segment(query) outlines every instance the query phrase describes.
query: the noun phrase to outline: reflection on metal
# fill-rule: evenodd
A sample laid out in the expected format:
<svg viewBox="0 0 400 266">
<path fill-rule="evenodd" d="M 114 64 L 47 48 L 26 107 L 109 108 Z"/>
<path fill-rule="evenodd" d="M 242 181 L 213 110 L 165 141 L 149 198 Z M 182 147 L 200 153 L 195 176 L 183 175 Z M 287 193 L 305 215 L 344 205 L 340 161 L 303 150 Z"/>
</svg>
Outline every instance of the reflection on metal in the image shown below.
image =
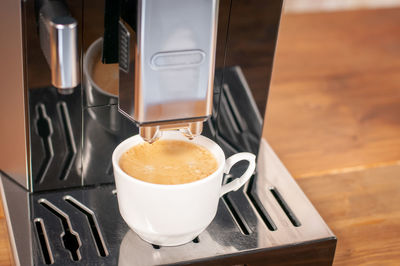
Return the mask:
<svg viewBox="0 0 400 266">
<path fill-rule="evenodd" d="M 75 161 L 77 150 L 75 142 L 75 140 L 72 128 L 71 121 L 67 105 L 64 101 L 60 101 L 57 105 L 62 127 L 65 134 L 65 139 L 66 143 L 67 151 L 65 155 L 65 162 L 64 167 L 59 178 L 61 180 L 65 180 L 69 173 L 73 164 Z"/>
<path fill-rule="evenodd" d="M 36 106 L 36 134 L 40 137 L 42 141 L 42 145 L 44 149 L 44 156 L 37 174 L 35 178 L 35 183 L 41 183 L 44 177 L 47 173 L 54 156 L 53 146 L 52 142 L 51 137 L 53 133 L 53 128 L 50 120 L 48 116 L 44 105 L 41 103 Z"/>
<path fill-rule="evenodd" d="M 81 150 L 82 124 L 81 93 L 79 89 L 75 89 L 73 93 L 69 95 L 61 95 L 53 88 L 47 88 L 37 89 L 30 92 L 29 110 L 31 114 L 30 125 L 31 161 L 31 167 L 32 175 L 31 186 L 34 191 L 39 191 L 49 189 L 54 189 L 81 185 L 82 180 L 81 173 Z"/>
</svg>

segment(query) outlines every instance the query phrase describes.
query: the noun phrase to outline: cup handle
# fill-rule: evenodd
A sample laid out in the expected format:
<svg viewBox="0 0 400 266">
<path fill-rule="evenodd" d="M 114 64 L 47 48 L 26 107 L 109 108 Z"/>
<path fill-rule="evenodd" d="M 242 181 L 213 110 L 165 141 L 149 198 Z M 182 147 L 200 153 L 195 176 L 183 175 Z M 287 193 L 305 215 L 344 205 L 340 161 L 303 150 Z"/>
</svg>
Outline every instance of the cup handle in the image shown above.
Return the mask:
<svg viewBox="0 0 400 266">
<path fill-rule="evenodd" d="M 240 177 L 235 179 L 227 184 L 223 185 L 221 189 L 220 196 L 222 196 L 227 193 L 231 191 L 235 191 L 237 190 L 248 181 L 253 174 L 255 170 L 256 164 L 255 160 L 256 156 L 254 154 L 246 152 L 244 152 L 233 155 L 226 160 L 224 170 L 224 174 L 228 174 L 233 165 L 234 165 L 238 162 L 243 160 L 247 160 L 249 163 L 249 165 L 247 169 L 244 174 Z"/>
</svg>

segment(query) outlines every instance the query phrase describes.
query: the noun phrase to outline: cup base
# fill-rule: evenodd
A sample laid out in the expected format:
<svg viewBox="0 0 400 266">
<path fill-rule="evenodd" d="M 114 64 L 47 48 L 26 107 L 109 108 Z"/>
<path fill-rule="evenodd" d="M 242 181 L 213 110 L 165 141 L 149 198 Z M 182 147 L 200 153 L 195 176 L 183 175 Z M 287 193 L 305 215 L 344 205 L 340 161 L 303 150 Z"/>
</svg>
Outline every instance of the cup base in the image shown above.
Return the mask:
<svg viewBox="0 0 400 266">
<path fill-rule="evenodd" d="M 133 230 L 141 239 L 149 243 L 154 245 L 170 247 L 174 246 L 178 246 L 186 244 L 194 240 L 199 234 L 205 230 L 205 228 L 202 228 L 204 229 L 192 233 L 174 236 L 169 235 L 167 236 L 163 236 L 157 235 L 157 236 L 145 234 L 140 233 L 135 230 Z"/>
</svg>

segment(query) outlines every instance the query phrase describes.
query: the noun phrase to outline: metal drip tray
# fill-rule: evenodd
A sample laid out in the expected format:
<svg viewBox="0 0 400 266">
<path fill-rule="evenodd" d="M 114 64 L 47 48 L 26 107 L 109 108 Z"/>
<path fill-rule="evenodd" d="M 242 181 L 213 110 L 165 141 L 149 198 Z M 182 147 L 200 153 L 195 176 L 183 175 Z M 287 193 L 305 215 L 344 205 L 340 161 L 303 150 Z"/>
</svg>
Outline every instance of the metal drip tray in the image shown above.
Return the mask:
<svg viewBox="0 0 400 266">
<path fill-rule="evenodd" d="M 335 237 L 266 142 L 262 141 L 258 162 L 257 175 L 241 190 L 229 194 L 220 200 L 217 215 L 209 227 L 192 242 L 178 247 L 164 247 L 154 246 L 145 242 L 129 229 L 119 214 L 116 193 L 113 185 L 106 185 L 54 192 L 29 194 L 2 174 L 2 185 L 6 212 L 11 219 L 12 231 L 25 235 L 25 239 L 19 238 L 12 239 L 18 255 L 21 265 L 74 265 L 78 263 L 82 265 L 149 265 L 172 264 L 196 264 L 229 265 L 244 264 L 249 265 L 280 264 L 284 265 L 294 263 L 309 265 L 313 263 L 320 265 L 332 263 L 336 242 Z M 15 220 L 15 211 L 22 208 L 12 205 L 18 203 L 12 199 L 25 197 L 31 208 L 29 226 L 24 226 L 22 221 Z M 31 245 L 31 257 L 23 247 L 28 241 Z"/>
</svg>

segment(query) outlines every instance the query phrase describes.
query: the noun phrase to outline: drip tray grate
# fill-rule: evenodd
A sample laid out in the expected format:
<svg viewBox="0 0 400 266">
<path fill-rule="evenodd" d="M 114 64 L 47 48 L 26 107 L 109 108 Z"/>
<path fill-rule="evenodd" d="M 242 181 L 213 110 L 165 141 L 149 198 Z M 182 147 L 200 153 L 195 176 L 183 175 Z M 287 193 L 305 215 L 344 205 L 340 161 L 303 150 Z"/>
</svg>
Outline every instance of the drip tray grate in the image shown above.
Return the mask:
<svg viewBox="0 0 400 266">
<path fill-rule="evenodd" d="M 225 195 L 220 201 L 217 215 L 211 225 L 192 242 L 178 247 L 162 247 L 149 244 L 141 240 L 134 232 L 129 229 L 119 214 L 116 193 L 114 185 L 107 185 L 55 192 L 35 193 L 30 195 L 33 251 L 33 265 L 74 265 L 78 263 L 85 265 L 147 265 L 196 263 L 200 264 L 229 265 L 234 264 L 263 265 L 267 261 L 275 261 L 284 264 L 304 259 L 309 263 L 311 259 L 320 265 L 325 263 L 329 265 L 332 261 L 336 242 L 335 237 L 273 152 L 267 143 L 263 140 L 259 156 L 257 175 L 242 189 Z M 230 175 L 225 178 L 227 183 L 234 177 Z"/>
</svg>

